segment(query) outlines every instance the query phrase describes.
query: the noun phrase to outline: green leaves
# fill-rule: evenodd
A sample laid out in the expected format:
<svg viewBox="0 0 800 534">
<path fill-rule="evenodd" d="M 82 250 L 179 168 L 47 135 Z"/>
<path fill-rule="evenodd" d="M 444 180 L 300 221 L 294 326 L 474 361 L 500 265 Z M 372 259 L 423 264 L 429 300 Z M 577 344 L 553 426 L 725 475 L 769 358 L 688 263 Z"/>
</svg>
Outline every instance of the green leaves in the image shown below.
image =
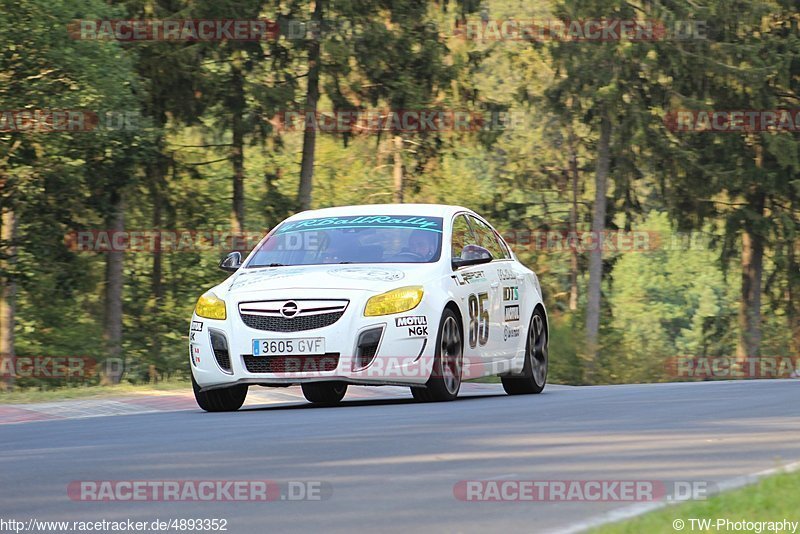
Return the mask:
<svg viewBox="0 0 800 534">
<path fill-rule="evenodd" d="M 18 267 L 20 351 L 80 352 L 103 331 L 106 256 L 70 251 L 63 238 L 70 230 L 105 228 L 120 197 L 126 198 L 126 226 L 131 229 L 226 230 L 231 224 L 232 173 L 241 178 L 247 232 L 263 232 L 296 209 L 303 131 L 281 130 L 275 114 L 305 107 L 310 37 L 320 42 L 320 110 L 426 110 L 509 113 L 514 126 L 481 131 L 383 132 L 379 134 L 320 133 L 316 141 L 314 206 L 391 201 L 398 168 L 405 200 L 462 204 L 486 214 L 502 230 L 569 230 L 574 200 L 576 229 L 589 229 L 602 116 L 611 121 L 606 227 L 669 231 L 692 229 L 711 232 L 720 238 L 705 249 L 604 255 L 600 376 L 611 380 L 660 379 L 660 356 L 679 353 L 728 353 L 734 350 L 742 231 L 757 233 L 765 245 L 763 281 L 766 347 L 788 347 L 786 324 L 800 313 L 796 295 L 800 273 L 792 247 L 800 233 L 800 154 L 795 132 L 679 132 L 665 119 L 676 110 L 768 110 L 797 108 L 800 101 L 800 36 L 790 3 L 752 0 L 638 5 L 614 0 L 567 0 L 551 5 L 498 0 L 431 3 L 413 1 L 357 0 L 326 2 L 324 32 L 303 37 L 296 32 L 312 18 L 314 2 L 196 1 L 5 0 L 0 38 L 0 109 L 75 109 L 132 114 L 132 128 L 97 128 L 90 132 L 25 133 L 0 131 L 0 174 L 3 207 L 14 205 L 20 222 Z M 153 254 L 125 253 L 124 346 L 135 374 L 152 364 L 164 373 L 185 372 L 185 320 L 199 291 L 221 279 L 214 266 L 225 249 L 162 254 L 157 277 Z M 455 36 L 454 21 L 481 19 L 654 19 L 674 31 L 673 21 L 705 22 L 706 38 L 642 41 L 472 41 Z M 84 41 L 71 38 L 66 24 L 79 18 L 264 18 L 278 21 L 288 36 L 254 42 L 144 42 Z M 584 306 L 588 253 L 539 249 L 520 243 L 516 253 L 538 271 L 557 326 L 555 343 L 568 363 L 557 372 L 567 380 L 581 381 L 579 335 Z M 578 279 L 578 309 L 569 309 L 573 272 Z M 57 331 L 44 344 L 33 333 Z M 58 318 L 74 314 L 74 324 Z"/>
</svg>

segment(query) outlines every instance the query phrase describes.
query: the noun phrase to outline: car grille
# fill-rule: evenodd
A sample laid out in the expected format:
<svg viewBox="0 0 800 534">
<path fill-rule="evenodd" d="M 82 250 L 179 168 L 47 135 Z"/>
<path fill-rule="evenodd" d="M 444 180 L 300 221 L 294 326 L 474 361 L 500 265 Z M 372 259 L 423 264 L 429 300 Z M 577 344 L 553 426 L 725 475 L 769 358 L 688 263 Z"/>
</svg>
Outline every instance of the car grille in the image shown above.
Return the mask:
<svg viewBox="0 0 800 534">
<path fill-rule="evenodd" d="M 285 373 L 308 372 L 327 372 L 334 371 L 338 365 L 340 353 L 328 353 L 321 355 L 291 356 L 261 356 L 243 355 L 246 370 L 251 373 Z"/>
<path fill-rule="evenodd" d="M 326 327 L 331 325 L 340 319 L 344 311 L 339 312 L 290 318 L 245 314 L 241 314 L 242 321 L 249 327 L 260 330 L 279 332 L 295 332 Z"/>
<path fill-rule="evenodd" d="M 211 342 L 211 347 L 216 361 L 221 370 L 229 374 L 232 373 L 230 356 L 227 339 L 224 334 L 220 331 L 208 328 Z"/>
<path fill-rule="evenodd" d="M 230 372 L 231 370 L 231 366 L 229 354 L 228 350 L 213 349 L 214 354 L 217 362 L 222 370 Z"/>
<path fill-rule="evenodd" d="M 349 302 L 348 300 L 328 300 L 322 299 L 310 300 L 273 300 L 269 301 L 240 303 L 239 308 L 240 316 L 244 324 L 251 328 L 264 331 L 281 332 L 297 332 L 327 327 L 337 322 L 343 315 Z M 291 308 L 292 316 L 286 316 L 283 312 L 287 307 Z"/>
<path fill-rule="evenodd" d="M 362 350 L 360 355 L 364 362 L 367 364 L 373 360 L 377 352 L 378 347 L 377 343 L 372 345 L 365 346 Z"/>
<path fill-rule="evenodd" d="M 353 362 L 353 371 L 369 366 L 374 359 L 377 353 L 380 342 L 383 332 L 383 327 L 377 327 L 362 332 L 359 336 L 356 349 L 356 356 Z"/>
</svg>

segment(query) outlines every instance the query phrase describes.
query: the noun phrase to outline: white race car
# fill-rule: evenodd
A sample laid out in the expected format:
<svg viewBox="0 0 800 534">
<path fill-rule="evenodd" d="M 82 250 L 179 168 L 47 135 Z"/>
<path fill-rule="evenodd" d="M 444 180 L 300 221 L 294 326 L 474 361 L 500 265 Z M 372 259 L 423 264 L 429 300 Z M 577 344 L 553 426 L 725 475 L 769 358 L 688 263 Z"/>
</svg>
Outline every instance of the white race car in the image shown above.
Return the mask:
<svg viewBox="0 0 800 534">
<path fill-rule="evenodd" d="M 300 384 L 305 397 L 313 403 L 336 404 L 343 398 L 349 385 L 410 385 L 414 399 L 428 401 L 453 400 L 458 394 L 462 380 L 498 374 L 508 394 L 540 393 L 545 386 L 548 364 L 548 321 L 537 276 L 518 261 L 504 240 L 485 220 L 467 208 L 443 205 L 395 204 L 338 207 L 298 213 L 276 226 L 243 261 L 238 251 L 228 255 L 219 266 L 234 274 L 199 298 L 190 325 L 190 358 L 195 396 L 200 408 L 209 411 L 236 411 L 244 402 L 249 385 L 279 387 Z"/>
</svg>

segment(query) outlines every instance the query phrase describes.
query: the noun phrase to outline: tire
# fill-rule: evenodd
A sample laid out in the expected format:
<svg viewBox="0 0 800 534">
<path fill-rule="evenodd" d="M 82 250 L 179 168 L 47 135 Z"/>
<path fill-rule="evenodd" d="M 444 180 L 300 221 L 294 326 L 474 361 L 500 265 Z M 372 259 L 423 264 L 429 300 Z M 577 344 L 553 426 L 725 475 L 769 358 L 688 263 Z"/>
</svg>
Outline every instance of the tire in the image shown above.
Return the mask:
<svg viewBox="0 0 800 534">
<path fill-rule="evenodd" d="M 248 390 L 248 386 L 245 384 L 206 391 L 200 391 L 200 388 L 192 375 L 192 382 L 195 398 L 197 403 L 200 408 L 208 412 L 226 412 L 238 410 L 243 404 L 247 395 Z"/>
<path fill-rule="evenodd" d="M 461 385 L 463 358 L 463 337 L 457 316 L 451 309 L 445 309 L 442 315 L 437 336 L 435 357 L 431 376 L 424 387 L 411 387 L 411 393 L 415 400 L 424 402 L 451 401 L 457 397 Z"/>
<path fill-rule="evenodd" d="M 511 395 L 530 394 L 539 394 L 545 389 L 549 361 L 548 356 L 548 342 L 543 311 L 537 307 L 531 317 L 526 344 L 526 356 L 521 376 L 501 377 L 503 387 L 507 394 Z"/>
<path fill-rule="evenodd" d="M 345 382 L 332 381 L 327 382 L 314 382 L 301 384 L 302 391 L 305 398 L 312 403 L 322 405 L 337 405 L 343 398 L 347 391 L 348 386 Z"/>
</svg>

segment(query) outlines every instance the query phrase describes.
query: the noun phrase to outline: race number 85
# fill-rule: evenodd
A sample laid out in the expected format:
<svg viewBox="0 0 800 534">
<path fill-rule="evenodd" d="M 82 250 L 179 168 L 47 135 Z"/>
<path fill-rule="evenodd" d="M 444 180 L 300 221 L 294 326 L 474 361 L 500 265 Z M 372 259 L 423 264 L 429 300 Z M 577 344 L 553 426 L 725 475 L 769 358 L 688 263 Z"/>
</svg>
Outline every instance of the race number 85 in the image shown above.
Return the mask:
<svg viewBox="0 0 800 534">
<path fill-rule="evenodd" d="M 475 348 L 477 344 L 485 345 L 488 340 L 489 334 L 489 313 L 485 304 L 488 299 L 488 294 L 485 292 L 476 294 L 471 294 L 468 299 L 469 309 L 469 344 L 470 348 Z"/>
</svg>

